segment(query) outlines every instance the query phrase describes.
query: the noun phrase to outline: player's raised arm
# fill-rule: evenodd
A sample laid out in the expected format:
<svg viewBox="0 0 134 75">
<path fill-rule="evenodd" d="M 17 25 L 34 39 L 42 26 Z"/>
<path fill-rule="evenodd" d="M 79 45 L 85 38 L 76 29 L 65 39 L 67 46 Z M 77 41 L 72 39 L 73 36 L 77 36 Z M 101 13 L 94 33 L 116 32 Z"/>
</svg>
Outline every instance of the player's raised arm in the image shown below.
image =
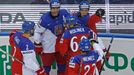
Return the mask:
<svg viewBox="0 0 134 75">
<path fill-rule="evenodd" d="M 94 13 L 96 14 L 94 14 L 88 19 L 88 23 L 87 23 L 89 28 L 92 29 L 96 34 L 97 32 L 96 23 L 101 22 L 102 18 L 103 15 L 104 17 L 105 11 L 104 9 L 96 9 L 98 10 Z"/>
</svg>

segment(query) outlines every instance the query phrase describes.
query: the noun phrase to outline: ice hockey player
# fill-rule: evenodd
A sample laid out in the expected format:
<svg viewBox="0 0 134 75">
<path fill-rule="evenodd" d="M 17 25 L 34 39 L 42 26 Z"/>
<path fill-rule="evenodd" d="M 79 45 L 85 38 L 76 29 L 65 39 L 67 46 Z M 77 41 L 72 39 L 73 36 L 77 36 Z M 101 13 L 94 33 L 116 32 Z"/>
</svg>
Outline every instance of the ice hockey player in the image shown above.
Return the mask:
<svg viewBox="0 0 134 75">
<path fill-rule="evenodd" d="M 10 33 L 9 41 L 12 49 L 12 51 L 11 55 L 15 58 L 17 59 L 12 59 L 12 75 L 45 75 L 44 69 L 41 67 L 40 67 L 36 58 L 35 49 L 34 43 L 29 39 L 32 35 L 33 37 L 35 23 L 32 21 L 24 21 L 24 23 L 22 25 L 22 32 L 18 31 L 14 31 Z"/>
<path fill-rule="evenodd" d="M 78 23 L 84 26 L 86 26 L 93 30 L 96 34 L 97 32 L 96 27 L 96 23 L 101 22 L 102 18 L 103 15 L 104 17 L 105 11 L 102 9 L 97 9 L 97 10 L 93 15 L 89 14 L 90 9 L 90 5 L 88 1 L 81 1 L 79 5 L 79 11 L 76 15 L 76 16 L 78 19 Z"/>
<path fill-rule="evenodd" d="M 80 50 L 81 52 L 82 53 L 71 58 L 69 62 L 68 75 L 99 75 L 99 72 L 98 71 L 95 63 L 100 60 L 101 60 L 103 55 L 103 51 L 102 50 L 98 44 L 89 40 L 90 39 L 83 38 L 79 44 Z M 91 50 L 91 46 L 95 47 L 94 48 L 94 50 Z"/>
<path fill-rule="evenodd" d="M 60 51 L 61 55 L 65 57 L 66 59 L 66 66 L 69 66 L 68 65 L 69 63 L 67 62 L 71 59 L 70 58 L 81 53 L 79 47 L 79 45 L 78 45 L 82 38 L 87 38 L 92 40 L 96 40 L 96 36 L 97 37 L 95 33 L 87 27 L 79 25 L 77 22 L 78 22 L 77 18 L 73 16 L 68 16 L 67 18 L 66 16 L 66 21 L 65 26 L 68 27 L 66 31 L 64 33 L 60 41 Z M 66 71 L 69 71 L 67 69 L 69 68 L 67 67 L 66 67 Z M 68 75 L 67 73 L 69 72 L 66 72 L 67 75 Z"/>
<path fill-rule="evenodd" d="M 45 13 L 42 15 L 39 23 L 36 27 L 34 36 L 36 48 L 38 48 L 37 53 L 38 54 L 40 54 L 43 62 L 44 68 L 47 73 L 47 75 L 49 75 L 50 69 L 51 71 L 51 66 L 56 59 L 58 69 L 57 73 L 59 73 L 56 75 L 64 75 L 65 69 L 65 64 L 64 60 L 58 51 L 58 46 L 59 48 L 58 44 L 62 35 L 63 31 L 64 31 L 64 27 L 63 25 L 64 19 L 65 17 L 71 15 L 67 12 L 68 11 L 64 9 L 60 9 L 60 2 L 57 0 L 51 0 L 50 3 L 50 11 L 46 13 Z"/>
<path fill-rule="evenodd" d="M 97 9 L 97 11 L 95 12 L 96 13 L 90 16 L 89 12 L 90 8 L 90 5 L 88 1 L 81 1 L 79 5 L 79 11 L 76 16 L 78 19 L 78 23 L 79 23 L 84 26 L 86 26 L 90 28 L 92 30 L 97 34 L 97 30 L 96 25 L 98 22 L 101 22 L 103 15 L 104 17 L 105 11 L 104 9 Z M 104 47 L 102 40 L 99 38 L 98 37 L 98 41 L 102 48 L 103 49 L 105 49 L 105 45 Z"/>
<path fill-rule="evenodd" d="M 94 13 L 96 14 L 91 15 L 89 14 L 90 6 L 89 2 L 87 1 L 81 1 L 79 5 L 79 11 L 76 16 L 77 16 L 78 20 L 79 20 L 78 23 L 80 23 L 80 24 L 88 27 L 92 30 L 97 34 L 98 32 L 97 31 L 96 24 L 99 22 L 101 22 L 103 15 L 104 17 L 105 11 L 104 9 L 96 9 L 98 10 Z M 105 53 L 106 51 L 107 53 L 106 47 L 104 45 L 102 40 L 98 37 L 98 39 L 97 39 L 99 43 L 99 44 Z M 102 68 L 101 67 L 101 61 L 98 61 L 97 64 L 98 69 Z M 106 56 L 107 60 L 108 58 L 109 60 L 110 54 L 109 52 Z"/>
</svg>

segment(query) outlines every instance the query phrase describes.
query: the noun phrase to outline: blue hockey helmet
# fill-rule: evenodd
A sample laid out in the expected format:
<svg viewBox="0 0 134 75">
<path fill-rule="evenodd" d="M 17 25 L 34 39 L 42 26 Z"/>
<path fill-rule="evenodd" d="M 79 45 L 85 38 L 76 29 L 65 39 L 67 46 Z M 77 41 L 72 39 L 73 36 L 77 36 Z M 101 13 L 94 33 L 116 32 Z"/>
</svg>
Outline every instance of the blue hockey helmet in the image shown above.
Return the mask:
<svg viewBox="0 0 134 75">
<path fill-rule="evenodd" d="M 85 38 L 84 38 L 80 41 L 79 46 L 80 50 L 84 52 L 90 51 L 91 46 L 90 41 L 89 39 Z"/>
<path fill-rule="evenodd" d="M 90 7 L 90 5 L 88 1 L 81 1 L 79 5 L 79 10 L 85 9 L 89 9 Z"/>
<path fill-rule="evenodd" d="M 77 24 L 77 18 L 74 16 L 67 16 L 66 18 L 66 22 L 64 23 L 69 24 Z"/>
<path fill-rule="evenodd" d="M 22 25 L 22 31 L 24 32 L 28 32 L 32 30 L 33 28 L 34 30 L 35 23 L 32 21 L 24 21 L 24 23 Z"/>
<path fill-rule="evenodd" d="M 64 23 L 65 27 L 70 28 L 72 28 L 79 25 L 78 22 L 77 18 L 74 16 L 69 16 L 65 17 Z"/>
<path fill-rule="evenodd" d="M 60 3 L 59 0 L 50 0 L 50 8 L 55 7 L 60 7 Z"/>
</svg>

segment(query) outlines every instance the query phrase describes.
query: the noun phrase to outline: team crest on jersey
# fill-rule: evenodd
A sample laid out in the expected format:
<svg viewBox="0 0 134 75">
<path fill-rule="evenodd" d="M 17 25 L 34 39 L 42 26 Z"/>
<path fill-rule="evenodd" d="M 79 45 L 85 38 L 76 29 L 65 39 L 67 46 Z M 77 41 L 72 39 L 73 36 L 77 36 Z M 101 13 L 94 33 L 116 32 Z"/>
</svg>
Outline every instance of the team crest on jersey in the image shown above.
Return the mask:
<svg viewBox="0 0 134 75">
<path fill-rule="evenodd" d="M 55 34 L 58 35 L 62 34 L 63 30 L 62 25 L 56 25 L 55 28 Z"/>
<path fill-rule="evenodd" d="M 74 57 L 73 56 L 70 60 L 69 65 L 69 67 L 74 68 L 75 68 L 75 63 L 72 61 L 74 61 Z"/>
</svg>

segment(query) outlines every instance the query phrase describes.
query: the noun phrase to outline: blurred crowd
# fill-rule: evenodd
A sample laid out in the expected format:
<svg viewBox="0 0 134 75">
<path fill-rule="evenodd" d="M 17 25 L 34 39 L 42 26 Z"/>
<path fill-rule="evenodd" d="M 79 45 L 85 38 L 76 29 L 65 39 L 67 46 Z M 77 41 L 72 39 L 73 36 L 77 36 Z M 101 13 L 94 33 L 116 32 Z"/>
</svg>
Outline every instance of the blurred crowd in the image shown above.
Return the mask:
<svg viewBox="0 0 134 75">
<path fill-rule="evenodd" d="M 110 4 L 133 4 L 134 2 L 134 0 L 109 0 Z M 61 0 L 59 1 L 63 4 L 78 4 L 82 1 L 84 0 Z M 105 1 L 107 0 L 86 0 L 84 1 L 88 1 L 92 4 L 105 4 Z M 49 0 L 35 0 L 31 3 L 37 4 L 41 4 L 39 3 L 44 4 L 50 3 L 49 2 Z"/>
<path fill-rule="evenodd" d="M 0 0 L 0 4 L 48 4 L 49 2 L 49 0 Z M 110 4 L 134 4 L 134 0 L 109 0 Z M 61 0 L 59 1 L 63 4 L 78 4 L 82 1 L 84 0 Z M 105 4 L 105 1 L 107 0 L 86 0 L 84 1 L 88 1 L 92 4 Z"/>
</svg>

